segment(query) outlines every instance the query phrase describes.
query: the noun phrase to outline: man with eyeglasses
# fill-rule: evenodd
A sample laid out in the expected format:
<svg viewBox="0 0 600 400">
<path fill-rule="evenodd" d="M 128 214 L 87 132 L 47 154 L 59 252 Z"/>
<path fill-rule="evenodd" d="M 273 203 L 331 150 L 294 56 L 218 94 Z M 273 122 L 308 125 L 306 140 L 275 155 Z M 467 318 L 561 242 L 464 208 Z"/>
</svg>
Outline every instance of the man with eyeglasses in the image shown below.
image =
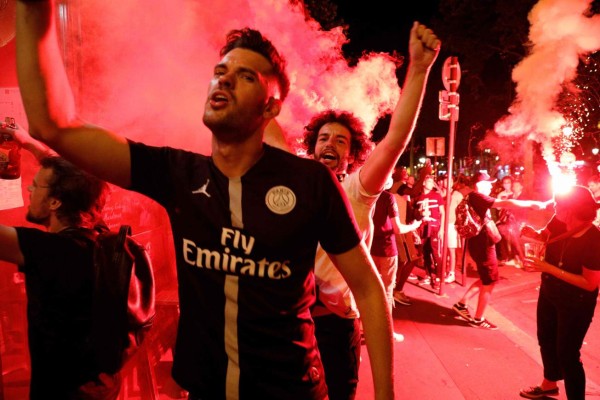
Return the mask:
<svg viewBox="0 0 600 400">
<path fill-rule="evenodd" d="M 24 274 L 26 286 L 29 348 L 31 364 L 30 399 L 44 398 L 79 399 L 114 399 L 119 395 L 120 383 L 118 378 L 103 373 L 94 364 L 89 338 L 91 330 L 93 280 L 93 241 L 85 241 L 72 233 L 84 229 L 93 229 L 95 225 L 102 222 L 100 216 L 106 197 L 107 184 L 52 153 L 40 143 L 35 141 L 25 132 L 2 125 L 0 133 L 9 134 L 40 161 L 40 167 L 28 188 L 30 193 L 26 221 L 42 226 L 45 230 L 28 227 L 12 227 L 0 224 L 0 260 L 17 264 L 19 272 Z"/>
</svg>

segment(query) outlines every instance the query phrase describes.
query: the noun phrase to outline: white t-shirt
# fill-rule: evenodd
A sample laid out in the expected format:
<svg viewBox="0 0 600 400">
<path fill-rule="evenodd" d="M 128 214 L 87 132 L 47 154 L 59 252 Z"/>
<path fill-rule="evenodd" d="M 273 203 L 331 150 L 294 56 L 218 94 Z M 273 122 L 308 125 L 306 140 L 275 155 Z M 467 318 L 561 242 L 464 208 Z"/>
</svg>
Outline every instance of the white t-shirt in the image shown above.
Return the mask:
<svg viewBox="0 0 600 400">
<path fill-rule="evenodd" d="M 318 299 L 328 310 L 343 318 L 359 318 L 359 313 L 355 301 L 346 281 L 322 248 L 318 246 L 315 262 L 315 275 L 318 288 Z M 373 227 L 372 215 L 379 194 L 372 195 L 368 194 L 360 182 L 359 176 L 360 168 L 347 176 L 341 184 L 350 202 L 359 230 L 366 245 L 369 249 L 372 243 Z"/>
</svg>

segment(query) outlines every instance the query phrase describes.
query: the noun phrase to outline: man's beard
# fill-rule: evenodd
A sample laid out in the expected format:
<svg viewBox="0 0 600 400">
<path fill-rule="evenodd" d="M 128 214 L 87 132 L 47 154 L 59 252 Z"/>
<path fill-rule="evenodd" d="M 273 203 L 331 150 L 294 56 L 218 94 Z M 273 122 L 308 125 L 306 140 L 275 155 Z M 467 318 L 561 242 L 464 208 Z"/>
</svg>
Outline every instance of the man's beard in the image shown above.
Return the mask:
<svg viewBox="0 0 600 400">
<path fill-rule="evenodd" d="M 36 224 L 44 226 L 48 226 L 48 223 L 49 217 L 37 217 L 32 214 L 29 210 L 26 215 L 26 221 Z"/>
<path fill-rule="evenodd" d="M 242 125 L 238 120 L 232 119 L 225 119 L 207 118 L 202 120 L 205 125 L 211 132 L 214 137 L 219 141 L 225 143 L 242 143 L 248 140 L 254 133 L 254 129 L 248 127 L 248 125 Z"/>
</svg>

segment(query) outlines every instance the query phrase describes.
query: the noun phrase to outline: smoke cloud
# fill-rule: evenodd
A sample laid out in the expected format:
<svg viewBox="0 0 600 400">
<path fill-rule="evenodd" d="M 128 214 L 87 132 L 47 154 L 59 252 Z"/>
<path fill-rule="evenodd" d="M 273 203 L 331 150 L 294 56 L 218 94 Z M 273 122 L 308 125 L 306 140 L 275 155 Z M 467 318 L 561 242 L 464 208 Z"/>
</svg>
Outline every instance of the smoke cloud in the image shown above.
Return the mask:
<svg viewBox="0 0 600 400">
<path fill-rule="evenodd" d="M 568 84 L 575 78 L 580 57 L 588 53 L 600 49 L 600 16 L 588 17 L 584 15 L 591 4 L 591 0 L 540 0 L 531 10 L 528 17 L 531 25 L 529 35 L 531 46 L 529 55 L 516 66 L 512 74 L 513 80 L 516 84 L 516 100 L 509 110 L 510 114 L 499 121 L 494 128 L 501 135 L 517 137 L 525 135 L 529 139 L 534 140 L 541 144 L 544 157 L 548 160 L 553 159 L 552 139 L 560 135 L 562 126 L 567 122 L 555 105 L 564 85 Z"/>
<path fill-rule="evenodd" d="M 392 111 L 399 97 L 395 62 L 388 54 L 366 53 L 354 67 L 349 67 L 340 49 L 347 40 L 341 29 L 324 32 L 317 22 L 307 17 L 299 6 L 294 7 L 282 0 L 232 0 L 225 2 L 198 0 L 125 0 L 109 3 L 99 0 L 71 0 L 70 25 L 78 29 L 66 38 L 66 51 L 69 57 L 84 66 L 77 75 L 77 93 L 83 117 L 133 139 L 156 145 L 168 145 L 208 154 L 210 150 L 210 131 L 201 123 L 207 88 L 213 67 L 219 60 L 218 52 L 229 30 L 247 26 L 259 30 L 270 39 L 287 60 L 291 84 L 291 90 L 278 121 L 292 138 L 301 136 L 303 127 L 315 113 L 326 108 L 340 108 L 354 112 L 362 119 L 368 131 L 372 129 L 381 115 Z"/>
</svg>

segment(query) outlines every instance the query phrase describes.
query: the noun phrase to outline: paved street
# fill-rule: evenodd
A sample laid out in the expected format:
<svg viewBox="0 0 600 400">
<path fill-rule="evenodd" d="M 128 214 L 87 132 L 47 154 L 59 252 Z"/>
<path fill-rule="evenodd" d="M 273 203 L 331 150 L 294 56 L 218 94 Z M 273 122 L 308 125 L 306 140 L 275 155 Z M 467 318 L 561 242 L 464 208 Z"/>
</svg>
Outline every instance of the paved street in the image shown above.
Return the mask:
<svg viewBox="0 0 600 400">
<path fill-rule="evenodd" d="M 519 399 L 520 388 L 540 384 L 542 377 L 542 368 L 536 339 L 535 311 L 540 273 L 528 272 L 509 266 L 500 267 L 501 280 L 493 293 L 491 305 L 488 309 L 487 318 L 500 327 L 497 331 L 489 331 L 472 327 L 456 317 L 451 307 L 466 289 L 457 283 L 445 284 L 442 296 L 408 282 L 404 291 L 414 300 L 412 306 L 397 306 L 394 311 L 394 320 L 396 331 L 405 334 L 405 342 L 395 344 L 396 388 L 397 399 L 423 399 L 466 400 Z M 588 333 L 582 353 L 582 357 L 587 375 L 587 400 L 600 400 L 600 313 L 597 307 L 596 317 Z M 372 383 L 365 346 L 363 352 L 358 400 L 368 400 L 372 398 Z M 475 280 L 475 272 L 470 268 L 467 273 L 467 284 Z M 567 399 L 561 382 L 560 395 L 554 399 Z"/>
</svg>

